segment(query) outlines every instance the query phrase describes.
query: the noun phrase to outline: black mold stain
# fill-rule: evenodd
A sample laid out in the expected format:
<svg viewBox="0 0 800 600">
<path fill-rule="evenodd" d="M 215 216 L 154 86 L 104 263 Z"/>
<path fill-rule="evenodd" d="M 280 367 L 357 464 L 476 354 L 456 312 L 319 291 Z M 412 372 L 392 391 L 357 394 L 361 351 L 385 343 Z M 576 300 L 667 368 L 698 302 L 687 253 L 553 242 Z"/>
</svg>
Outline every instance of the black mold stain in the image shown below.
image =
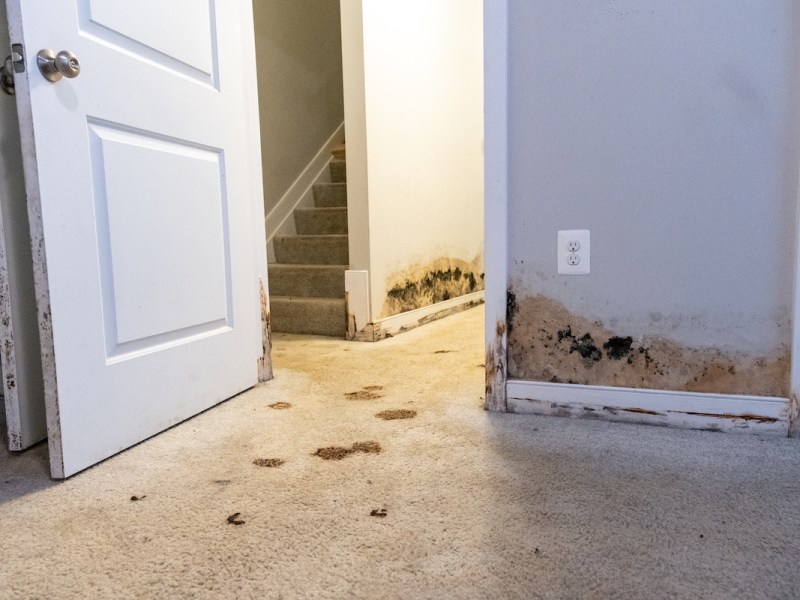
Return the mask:
<svg viewBox="0 0 800 600">
<path fill-rule="evenodd" d="M 646 337 L 640 340 L 624 331 L 608 331 L 602 323 L 573 315 L 560 303 L 542 296 L 521 297 L 516 289 L 513 333 L 508 342 L 511 377 L 559 384 L 568 383 L 622 387 L 683 390 L 716 393 L 742 393 L 767 396 L 787 396 L 789 356 L 782 350 L 763 357 L 746 352 L 728 353 L 709 347 L 694 348 L 682 346 L 666 338 Z M 739 420 L 761 420 L 764 416 L 736 415 Z"/>
<path fill-rule="evenodd" d="M 620 360 L 630 354 L 633 341 L 632 336 L 624 337 L 614 336 L 604 343 L 603 347 L 606 351 L 608 358 L 615 360 Z"/>
<path fill-rule="evenodd" d="M 570 344 L 569 353 L 577 352 L 585 361 L 588 367 L 593 363 L 599 362 L 602 358 L 602 354 L 595 344 L 592 337 L 588 332 L 579 338 L 575 337 L 572 333 L 571 326 L 567 326 L 566 328 L 557 332 L 559 342 L 567 341 Z"/>
<path fill-rule="evenodd" d="M 509 333 L 513 328 L 513 321 L 519 309 L 515 293 L 510 289 L 507 291 L 507 295 L 506 318 L 507 326 Z"/>
<path fill-rule="evenodd" d="M 395 284 L 387 293 L 387 299 L 390 313 L 395 314 L 441 302 L 483 289 L 483 281 L 478 280 L 479 275 L 460 266 L 452 267 L 445 269 L 432 269 L 424 273 L 421 277 L 407 278 L 401 283 Z"/>
<path fill-rule="evenodd" d="M 577 339 L 573 339 L 571 348 L 571 352 L 577 352 L 585 359 L 589 359 L 594 362 L 598 362 L 602 358 L 602 354 L 595 344 L 590 334 L 588 333 Z"/>
</svg>

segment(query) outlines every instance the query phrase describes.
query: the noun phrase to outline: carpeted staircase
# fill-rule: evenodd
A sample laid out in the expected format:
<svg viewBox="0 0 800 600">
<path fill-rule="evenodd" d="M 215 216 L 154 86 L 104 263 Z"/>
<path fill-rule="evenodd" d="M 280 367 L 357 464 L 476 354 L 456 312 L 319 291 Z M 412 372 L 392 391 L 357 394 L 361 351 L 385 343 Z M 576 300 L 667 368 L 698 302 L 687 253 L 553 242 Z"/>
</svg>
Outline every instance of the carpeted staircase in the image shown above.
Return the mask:
<svg viewBox="0 0 800 600">
<path fill-rule="evenodd" d="M 330 164 L 331 183 L 321 183 L 313 185 L 314 208 L 296 208 L 293 213 L 297 234 L 275 236 L 273 243 L 276 262 L 270 264 L 268 268 L 272 331 L 280 332 L 323 335 L 343 337 L 346 326 L 344 291 L 344 275 L 349 263 L 348 246 L 346 164 L 342 153 L 334 152 L 334 158 Z"/>
</svg>

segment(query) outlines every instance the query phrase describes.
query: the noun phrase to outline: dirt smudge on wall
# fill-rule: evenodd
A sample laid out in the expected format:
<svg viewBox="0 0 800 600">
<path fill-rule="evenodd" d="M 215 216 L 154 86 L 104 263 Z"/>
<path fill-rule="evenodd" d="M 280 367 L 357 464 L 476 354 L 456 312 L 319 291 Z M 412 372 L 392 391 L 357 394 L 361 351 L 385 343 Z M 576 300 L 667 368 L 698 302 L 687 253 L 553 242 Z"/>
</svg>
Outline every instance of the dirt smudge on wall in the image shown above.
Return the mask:
<svg viewBox="0 0 800 600">
<path fill-rule="evenodd" d="M 382 312 L 383 318 L 430 305 L 484 289 L 484 276 L 481 257 L 470 262 L 453 258 L 439 258 L 429 263 L 413 265 L 406 269 L 392 274 L 387 280 L 387 293 Z"/>
<path fill-rule="evenodd" d="M 606 329 L 603 324 L 571 313 L 559 302 L 540 295 L 515 300 L 516 307 L 513 324 L 509 324 L 508 361 L 509 377 L 535 381 L 562 383 L 716 393 L 786 397 L 789 393 L 789 349 L 765 356 L 723 351 L 714 347 L 690 348 L 658 336 L 638 338 Z"/>
</svg>

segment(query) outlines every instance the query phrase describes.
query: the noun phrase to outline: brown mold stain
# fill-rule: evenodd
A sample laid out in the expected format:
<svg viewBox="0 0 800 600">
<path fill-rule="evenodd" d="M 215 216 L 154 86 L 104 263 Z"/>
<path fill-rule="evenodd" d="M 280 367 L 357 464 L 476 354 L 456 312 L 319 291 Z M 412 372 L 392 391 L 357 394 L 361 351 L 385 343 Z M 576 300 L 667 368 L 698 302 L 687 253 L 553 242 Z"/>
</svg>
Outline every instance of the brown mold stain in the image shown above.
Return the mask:
<svg viewBox="0 0 800 600">
<path fill-rule="evenodd" d="M 470 262 L 455 258 L 442 257 L 425 264 L 417 264 L 391 275 L 386 282 L 387 295 L 382 311 L 382 317 L 387 317 L 444 301 L 484 289 L 484 274 L 482 268 L 482 258 L 479 257 Z"/>
<path fill-rule="evenodd" d="M 510 377 L 547 382 L 716 393 L 788 397 L 790 357 L 788 350 L 768 356 L 755 356 L 744 353 L 732 353 L 713 348 L 688 348 L 661 337 L 637 339 L 606 329 L 602 324 L 571 313 L 557 301 L 539 295 L 515 300 L 516 309 L 508 341 L 508 369 Z"/>
</svg>

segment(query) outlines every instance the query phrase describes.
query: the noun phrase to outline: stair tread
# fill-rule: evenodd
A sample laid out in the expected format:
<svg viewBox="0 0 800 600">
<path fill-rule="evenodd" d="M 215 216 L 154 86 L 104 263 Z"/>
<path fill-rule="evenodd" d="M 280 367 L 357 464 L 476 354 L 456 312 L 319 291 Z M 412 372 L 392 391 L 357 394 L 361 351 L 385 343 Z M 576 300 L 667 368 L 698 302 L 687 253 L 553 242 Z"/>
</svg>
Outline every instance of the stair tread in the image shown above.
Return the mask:
<svg viewBox="0 0 800 600">
<path fill-rule="evenodd" d="M 280 269 L 287 270 L 301 268 L 317 270 L 347 270 L 350 265 L 338 264 L 324 264 L 302 263 L 298 263 L 294 264 L 290 263 L 276 263 L 268 263 L 268 269 Z"/>
<path fill-rule="evenodd" d="M 344 299 L 336 297 L 320 297 L 298 296 L 293 296 L 271 295 L 270 300 L 271 305 L 275 303 L 289 302 L 298 303 L 321 304 L 344 304 Z"/>
<path fill-rule="evenodd" d="M 294 239 L 303 240 L 305 239 L 318 240 L 321 238 L 329 239 L 333 240 L 338 239 L 347 239 L 349 234 L 294 234 L 292 235 L 276 235 L 274 239 L 280 239 L 284 240 L 289 239 Z"/>
</svg>

